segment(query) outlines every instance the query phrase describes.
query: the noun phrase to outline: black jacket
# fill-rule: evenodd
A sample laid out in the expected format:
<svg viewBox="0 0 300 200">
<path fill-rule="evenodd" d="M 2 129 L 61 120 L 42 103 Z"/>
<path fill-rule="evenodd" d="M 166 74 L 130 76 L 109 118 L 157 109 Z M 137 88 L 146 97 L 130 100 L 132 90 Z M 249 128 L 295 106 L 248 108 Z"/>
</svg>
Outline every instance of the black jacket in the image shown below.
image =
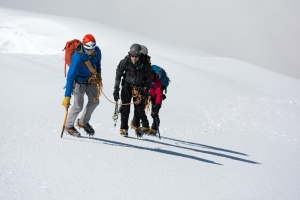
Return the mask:
<svg viewBox="0 0 300 200">
<path fill-rule="evenodd" d="M 122 59 L 117 67 L 115 82 L 115 86 L 119 87 L 122 76 L 125 82 L 131 86 L 134 86 L 145 87 L 148 89 L 150 89 L 152 82 L 151 77 L 152 73 L 152 69 L 151 64 L 142 53 L 136 65 L 131 62 L 130 56 L 126 56 L 123 60 Z"/>
</svg>

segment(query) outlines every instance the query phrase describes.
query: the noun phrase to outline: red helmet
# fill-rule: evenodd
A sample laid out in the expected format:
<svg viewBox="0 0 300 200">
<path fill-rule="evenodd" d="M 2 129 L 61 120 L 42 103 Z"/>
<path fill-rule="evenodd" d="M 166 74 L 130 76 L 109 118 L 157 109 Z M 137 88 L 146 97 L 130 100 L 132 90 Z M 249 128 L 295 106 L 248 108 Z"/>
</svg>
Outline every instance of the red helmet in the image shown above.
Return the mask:
<svg viewBox="0 0 300 200">
<path fill-rule="evenodd" d="M 94 37 L 92 36 L 94 35 L 88 34 L 84 36 L 82 43 L 83 43 L 83 47 L 87 49 L 94 49 L 96 46 L 96 41 Z"/>
</svg>

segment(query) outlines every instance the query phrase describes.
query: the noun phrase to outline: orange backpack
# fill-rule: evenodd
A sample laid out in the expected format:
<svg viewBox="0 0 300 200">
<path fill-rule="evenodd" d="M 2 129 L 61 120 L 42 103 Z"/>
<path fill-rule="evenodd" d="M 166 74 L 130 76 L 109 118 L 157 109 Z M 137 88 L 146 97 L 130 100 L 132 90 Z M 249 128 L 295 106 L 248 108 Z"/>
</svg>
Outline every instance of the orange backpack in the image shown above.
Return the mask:
<svg viewBox="0 0 300 200">
<path fill-rule="evenodd" d="M 67 42 L 65 48 L 62 50 L 65 50 L 65 56 L 64 61 L 65 59 L 64 72 L 66 78 L 66 66 L 67 64 L 70 68 L 70 65 L 72 60 L 72 56 L 75 52 L 76 48 L 81 44 L 81 41 L 77 39 L 73 39 L 73 40 Z"/>
</svg>

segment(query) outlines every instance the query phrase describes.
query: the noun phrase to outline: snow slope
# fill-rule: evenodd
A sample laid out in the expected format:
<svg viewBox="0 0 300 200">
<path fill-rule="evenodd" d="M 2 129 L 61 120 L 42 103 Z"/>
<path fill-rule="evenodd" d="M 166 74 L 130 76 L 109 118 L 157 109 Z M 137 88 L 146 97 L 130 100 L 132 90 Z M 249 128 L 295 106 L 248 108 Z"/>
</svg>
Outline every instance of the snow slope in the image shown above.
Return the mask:
<svg viewBox="0 0 300 200">
<path fill-rule="evenodd" d="M 0 9 L 0 75 L 1 110 L 0 119 L 2 126 L 0 133 L 0 199 L 300 199 L 299 123 L 300 119 L 300 80 L 292 78 L 237 60 L 218 57 L 189 49 L 87 21 L 4 9 Z M 90 122 L 96 130 L 95 138 L 76 138 L 66 135 L 61 140 L 60 135 L 65 111 L 61 103 L 64 94 L 63 59 L 62 50 L 66 41 L 75 38 L 81 39 L 87 33 L 93 33 L 103 54 L 102 69 L 105 94 L 112 100 L 115 71 L 117 64 L 126 54 L 131 44 L 138 43 L 146 45 L 152 58 L 152 63 L 165 67 L 171 80 L 166 99 L 161 110 L 161 141 L 157 137 L 145 136 L 141 139 L 136 139 L 131 129 L 129 133 L 130 138 L 123 138 L 118 134 L 120 121 L 115 128 L 113 120 L 114 105 L 101 96 L 100 103 Z"/>
</svg>

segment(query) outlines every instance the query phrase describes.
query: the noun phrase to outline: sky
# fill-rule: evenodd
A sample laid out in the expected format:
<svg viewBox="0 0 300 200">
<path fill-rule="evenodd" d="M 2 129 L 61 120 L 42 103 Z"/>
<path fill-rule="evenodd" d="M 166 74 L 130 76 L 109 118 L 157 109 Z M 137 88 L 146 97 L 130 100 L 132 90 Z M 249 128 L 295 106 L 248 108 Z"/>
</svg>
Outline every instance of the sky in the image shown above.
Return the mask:
<svg viewBox="0 0 300 200">
<path fill-rule="evenodd" d="M 0 133 L 0 199 L 154 199 L 227 199 L 232 200 L 246 199 L 300 200 L 300 162 L 299 158 L 300 124 L 300 80 L 292 78 L 240 60 L 216 56 L 134 34 L 97 23 L 83 20 L 10 10 L 0 8 L 0 46 L 5 48 L 0 50 L 0 94 L 0 120 L 2 125 Z M 153 63 L 163 67 L 167 72 L 171 82 L 160 112 L 161 123 L 160 130 L 162 138 L 146 136 L 138 140 L 131 128 L 128 139 L 119 135 L 120 120 L 115 127 L 112 118 L 115 106 L 103 96 L 112 99 L 116 66 L 126 54 L 134 40 L 147 46 Z M 100 98 L 100 102 L 90 121 L 96 132 L 94 137 L 88 138 L 83 130 L 79 130 L 84 137 L 76 138 L 65 134 L 60 137 L 66 109 L 61 104 L 64 94 L 65 79 L 63 69 L 64 63 L 62 50 L 67 39 L 80 38 L 89 30 L 93 33 L 103 55 L 102 64 L 103 92 Z M 148 120 L 152 120 L 148 112 Z"/>
<path fill-rule="evenodd" d="M 94 21 L 164 41 L 177 44 L 221 57 L 227 57 L 242 60 L 257 65 L 300 79 L 300 37 L 300 27 L 299 23 L 300 15 L 300 2 L 296 0 L 267 0 L 263 1 L 255 0 L 229 0 L 225 1 L 219 0 L 210 1 L 200 0 L 189 0 L 185 1 L 173 0 L 153 0 L 149 1 L 141 0 L 130 0 L 126 1 L 118 0 L 111 1 L 97 0 L 91 0 L 84 2 L 77 0 L 54 0 L 50 1 L 40 0 L 12 0 L 8 1 L 4 0 L 0 0 L 0 6 L 43 13 L 75 17 Z"/>
</svg>

